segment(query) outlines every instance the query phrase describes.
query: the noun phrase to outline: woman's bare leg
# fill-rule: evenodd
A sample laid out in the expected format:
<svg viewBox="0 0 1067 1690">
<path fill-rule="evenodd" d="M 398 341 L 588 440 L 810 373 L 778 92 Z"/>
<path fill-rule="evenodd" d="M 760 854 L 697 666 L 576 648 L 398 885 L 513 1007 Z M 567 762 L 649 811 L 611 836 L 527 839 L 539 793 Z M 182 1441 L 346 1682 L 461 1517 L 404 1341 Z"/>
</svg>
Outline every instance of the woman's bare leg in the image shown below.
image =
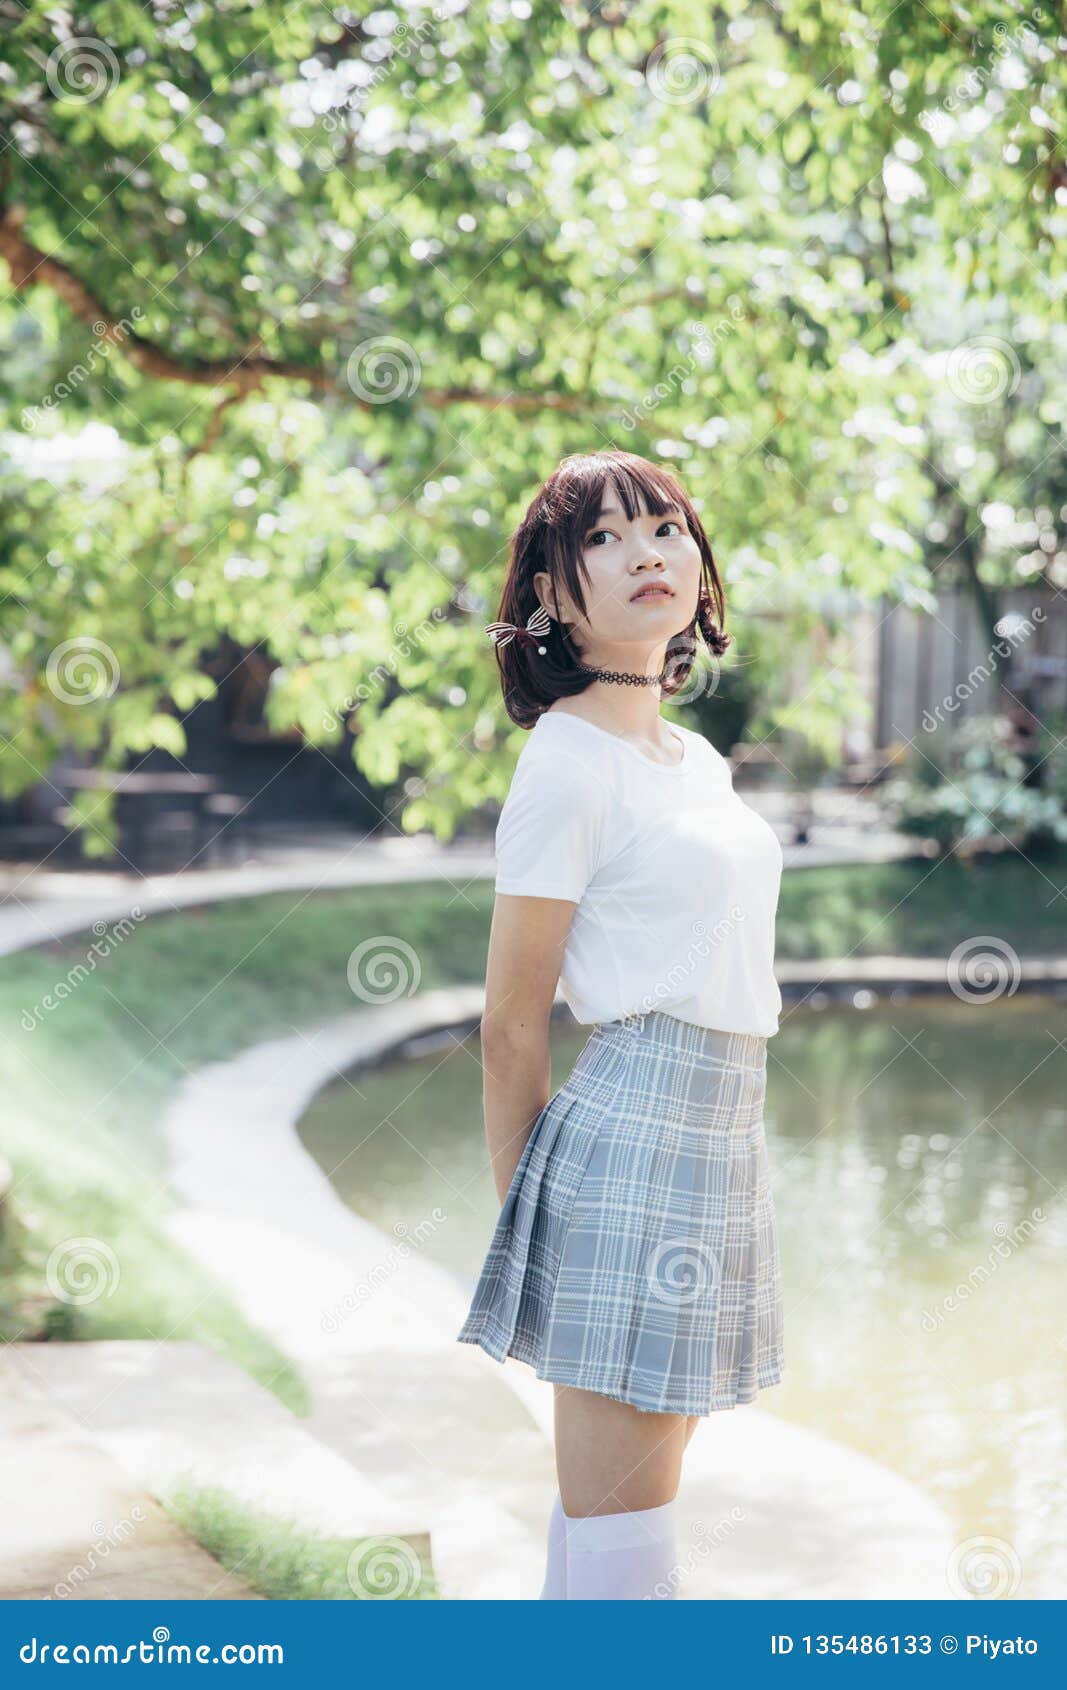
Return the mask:
<svg viewBox="0 0 1067 1690">
<path fill-rule="evenodd" d="M 687 1428 L 685 1441 L 686 1448 L 702 1418 L 702 1416 L 687 1416 Z"/>
<path fill-rule="evenodd" d="M 556 1385 L 555 1390 L 555 1442 L 560 1491 L 565 1514 L 573 1518 L 651 1509 L 672 1501 L 677 1493 L 683 1452 L 690 1433 L 685 1415 L 650 1413 L 592 1392 Z"/>
<path fill-rule="evenodd" d="M 556 1461 L 562 1501 L 567 1600 L 672 1599 L 676 1594 L 679 1575 L 676 1546 L 675 1500 L 688 1430 L 686 1415 L 648 1412 L 592 1392 L 557 1385 L 555 1396 Z"/>
</svg>

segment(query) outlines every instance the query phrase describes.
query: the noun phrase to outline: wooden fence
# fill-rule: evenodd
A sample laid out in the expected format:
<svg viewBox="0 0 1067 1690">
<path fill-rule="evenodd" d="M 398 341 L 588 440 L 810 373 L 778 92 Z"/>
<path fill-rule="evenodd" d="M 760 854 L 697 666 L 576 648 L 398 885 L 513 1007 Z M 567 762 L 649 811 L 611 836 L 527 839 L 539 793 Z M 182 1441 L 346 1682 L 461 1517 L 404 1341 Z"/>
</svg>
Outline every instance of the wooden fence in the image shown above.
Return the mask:
<svg viewBox="0 0 1067 1690">
<path fill-rule="evenodd" d="M 879 624 L 874 726 L 877 746 L 888 747 L 942 724 L 951 731 L 952 724 L 1002 708 L 1001 681 L 1006 681 L 1011 694 L 1042 720 L 1067 712 L 1067 594 L 1047 588 L 1024 587 L 1000 594 L 997 638 L 992 642 L 971 594 L 961 589 L 940 593 L 935 615 L 884 603 Z"/>
</svg>

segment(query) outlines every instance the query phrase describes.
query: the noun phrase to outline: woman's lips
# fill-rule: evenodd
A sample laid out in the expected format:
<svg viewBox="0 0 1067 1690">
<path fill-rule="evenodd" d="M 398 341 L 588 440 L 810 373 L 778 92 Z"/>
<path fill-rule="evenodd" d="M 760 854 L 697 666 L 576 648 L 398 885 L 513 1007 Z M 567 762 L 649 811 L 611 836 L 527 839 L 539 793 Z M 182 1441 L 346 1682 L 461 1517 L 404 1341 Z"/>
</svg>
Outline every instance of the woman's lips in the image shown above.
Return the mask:
<svg viewBox="0 0 1067 1690">
<path fill-rule="evenodd" d="M 665 587 L 650 587 L 638 591 L 633 597 L 631 602 L 639 602 L 645 599 L 656 598 L 668 598 L 674 596 L 672 591 Z"/>
</svg>

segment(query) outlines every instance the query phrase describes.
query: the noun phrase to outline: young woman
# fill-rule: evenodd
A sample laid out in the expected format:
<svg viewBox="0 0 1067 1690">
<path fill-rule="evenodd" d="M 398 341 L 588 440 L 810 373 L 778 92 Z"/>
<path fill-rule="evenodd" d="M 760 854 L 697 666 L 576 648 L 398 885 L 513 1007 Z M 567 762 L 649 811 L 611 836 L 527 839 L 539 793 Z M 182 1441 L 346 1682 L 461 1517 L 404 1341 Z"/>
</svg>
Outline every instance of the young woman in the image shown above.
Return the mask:
<svg viewBox="0 0 1067 1690">
<path fill-rule="evenodd" d="M 734 792 L 728 763 L 698 731 L 663 721 L 659 703 L 687 682 L 700 634 L 714 656 L 725 650 L 723 589 L 700 517 L 676 478 L 635 455 L 614 450 L 565 458 L 533 500 L 515 536 L 498 622 L 491 624 L 509 717 L 532 731 L 520 754 L 496 833 L 497 875 L 481 1036 L 486 1131 L 501 1211 L 460 1341 L 478 1344 L 497 1360 L 516 1356 L 554 1384 L 558 1492 L 549 1526 L 544 1599 L 672 1598 L 677 1584 L 674 1509 L 684 1449 L 701 1416 L 751 1400 L 782 1377 L 782 1290 L 763 1121 L 767 1038 L 777 1030 L 781 1000 L 771 966 L 782 854 L 774 831 Z M 549 1017 L 557 984 L 578 1021 L 593 1026 L 570 1077 L 550 1099 Z"/>
</svg>

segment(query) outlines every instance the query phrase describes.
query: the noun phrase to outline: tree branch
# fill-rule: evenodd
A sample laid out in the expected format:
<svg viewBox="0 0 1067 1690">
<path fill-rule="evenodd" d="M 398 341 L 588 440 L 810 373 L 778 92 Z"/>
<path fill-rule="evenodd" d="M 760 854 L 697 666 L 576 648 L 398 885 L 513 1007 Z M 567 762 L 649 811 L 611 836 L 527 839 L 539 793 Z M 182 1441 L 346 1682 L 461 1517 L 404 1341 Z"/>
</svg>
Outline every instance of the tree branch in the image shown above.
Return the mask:
<svg viewBox="0 0 1067 1690">
<path fill-rule="evenodd" d="M 15 291 L 34 285 L 51 286 L 75 317 L 92 325 L 99 339 L 119 345 L 133 364 L 145 374 L 190 385 L 231 387 L 241 396 L 257 390 L 271 377 L 304 382 L 321 392 L 338 394 L 354 406 L 371 409 L 377 402 L 354 393 L 341 372 L 336 374 L 320 366 L 261 356 L 259 342 L 235 361 L 194 358 L 184 361 L 130 329 L 129 322 L 117 317 L 65 264 L 39 250 L 22 232 L 27 208 L 13 205 L 0 215 L 0 255 L 7 261 Z M 458 386 L 439 389 L 418 389 L 419 402 L 435 408 L 464 403 L 516 411 L 551 409 L 563 412 L 580 412 L 589 406 L 586 397 L 548 392 L 512 392 L 501 394 Z"/>
</svg>

